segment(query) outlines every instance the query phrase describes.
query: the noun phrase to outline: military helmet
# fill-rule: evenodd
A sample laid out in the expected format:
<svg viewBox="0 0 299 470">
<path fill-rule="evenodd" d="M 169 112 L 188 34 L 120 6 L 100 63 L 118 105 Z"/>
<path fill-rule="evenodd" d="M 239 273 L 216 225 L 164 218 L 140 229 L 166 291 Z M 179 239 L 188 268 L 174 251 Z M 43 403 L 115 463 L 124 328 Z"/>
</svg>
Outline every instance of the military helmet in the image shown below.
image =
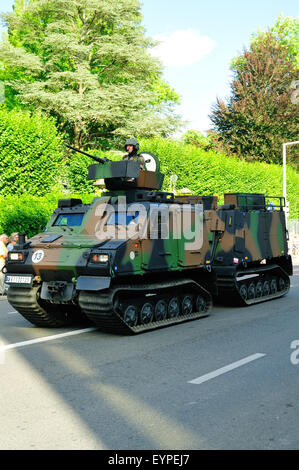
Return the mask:
<svg viewBox="0 0 299 470">
<path fill-rule="evenodd" d="M 125 150 L 127 150 L 127 146 L 130 145 L 132 145 L 137 153 L 139 149 L 139 144 L 136 139 L 127 139 L 127 140 L 124 146 Z"/>
</svg>

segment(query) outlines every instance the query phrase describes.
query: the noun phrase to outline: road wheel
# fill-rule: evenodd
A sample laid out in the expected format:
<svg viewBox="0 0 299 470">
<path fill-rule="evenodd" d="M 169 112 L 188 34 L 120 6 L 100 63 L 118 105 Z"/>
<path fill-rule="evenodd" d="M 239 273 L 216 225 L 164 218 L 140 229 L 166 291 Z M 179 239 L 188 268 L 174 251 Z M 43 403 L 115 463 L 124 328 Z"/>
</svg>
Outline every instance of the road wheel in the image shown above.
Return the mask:
<svg viewBox="0 0 299 470">
<path fill-rule="evenodd" d="M 196 298 L 196 312 L 200 313 L 204 313 L 206 310 L 207 305 L 206 301 L 203 296 L 199 295 Z"/>
<path fill-rule="evenodd" d="M 161 300 L 158 301 L 155 307 L 154 313 L 154 317 L 156 321 L 158 321 L 165 320 L 167 316 L 167 309 L 168 311 L 167 303 L 166 301 L 161 299 Z"/>
<path fill-rule="evenodd" d="M 270 288 L 271 294 L 275 294 L 277 291 L 277 282 L 275 278 L 273 278 L 270 283 Z"/>
<path fill-rule="evenodd" d="M 192 313 L 193 307 L 193 299 L 191 295 L 185 295 L 182 300 L 182 315 L 187 315 Z"/>
<path fill-rule="evenodd" d="M 137 307 L 134 305 L 128 305 L 125 309 L 123 317 L 124 321 L 131 327 L 136 326 L 138 321 L 138 316 Z"/>
<path fill-rule="evenodd" d="M 285 290 L 286 286 L 285 280 L 281 277 L 279 279 L 278 287 L 279 285 L 279 290 L 281 291 Z"/>
<path fill-rule="evenodd" d="M 270 285 L 269 281 L 264 281 L 263 286 L 263 295 L 266 296 L 270 294 Z"/>
<path fill-rule="evenodd" d="M 168 318 L 174 318 L 178 316 L 180 312 L 180 308 L 179 299 L 178 297 L 174 297 L 170 299 L 168 303 Z"/>
<path fill-rule="evenodd" d="M 247 300 L 248 296 L 248 290 L 246 284 L 241 284 L 240 289 L 239 287 L 239 292 L 243 300 Z"/>
<path fill-rule="evenodd" d="M 256 296 L 256 290 L 254 282 L 251 282 L 248 287 L 248 299 L 254 299 Z"/>
<path fill-rule="evenodd" d="M 258 281 L 255 288 L 256 296 L 258 298 L 262 297 L 263 293 L 263 285 L 261 281 Z"/>
<path fill-rule="evenodd" d="M 141 324 L 147 324 L 152 322 L 153 321 L 154 311 L 154 305 L 148 302 L 146 303 L 144 303 L 141 309 L 140 314 L 140 318 Z"/>
</svg>

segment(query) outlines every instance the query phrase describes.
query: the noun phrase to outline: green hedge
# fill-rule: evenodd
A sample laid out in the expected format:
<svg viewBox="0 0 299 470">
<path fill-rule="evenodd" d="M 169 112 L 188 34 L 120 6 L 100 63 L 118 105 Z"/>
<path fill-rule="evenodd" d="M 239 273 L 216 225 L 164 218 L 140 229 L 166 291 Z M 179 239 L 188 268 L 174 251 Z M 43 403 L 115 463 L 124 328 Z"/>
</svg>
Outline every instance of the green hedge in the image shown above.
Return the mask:
<svg viewBox="0 0 299 470">
<path fill-rule="evenodd" d="M 218 194 L 223 203 L 223 194 L 227 192 L 261 192 L 269 196 L 282 196 L 282 166 L 257 162 L 250 162 L 218 153 L 212 150 L 207 151 L 197 146 L 169 139 L 156 138 L 152 139 L 140 139 L 140 151 L 148 151 L 157 155 L 161 163 L 161 170 L 165 175 L 163 190 L 170 190 L 170 175 L 175 173 L 178 177 L 176 189 L 188 188 L 195 194 L 209 195 Z M 94 193 L 92 182 L 87 182 L 88 166 L 93 163 L 91 159 L 75 153 L 69 160 L 68 167 L 68 178 L 73 191 L 88 193 Z M 299 219 L 299 173 L 287 165 L 287 197 L 290 203 L 290 217 Z M 92 150 L 88 151 L 95 155 L 115 160 L 121 159 L 122 152 L 110 152 L 104 153 L 99 151 Z"/>
<path fill-rule="evenodd" d="M 218 153 L 212 150 L 207 151 L 194 145 L 186 144 L 182 142 L 159 138 L 152 139 L 140 139 L 140 151 L 148 151 L 157 155 L 161 163 L 161 170 L 165 175 L 163 190 L 170 190 L 170 175 L 175 173 L 178 177 L 176 185 L 177 190 L 187 187 L 195 194 L 209 195 L 218 194 L 220 198 L 220 203 L 223 202 L 223 194 L 227 192 L 261 192 L 269 196 L 282 196 L 282 167 L 278 165 L 255 162 L 250 162 Z M 72 191 L 94 194 L 94 187 L 92 183 L 87 181 L 88 167 L 93 162 L 90 158 L 74 153 L 68 162 L 68 177 Z M 299 173 L 287 165 L 287 196 L 290 203 L 290 217 L 299 219 Z M 88 151 L 93 154 L 115 160 L 122 158 L 122 152 L 109 152 L 105 153 L 93 150 Z"/>
<path fill-rule="evenodd" d="M 178 178 L 175 189 L 189 188 L 195 194 L 208 195 L 219 194 L 221 203 L 223 194 L 227 192 L 259 192 L 264 193 L 268 196 L 282 196 L 282 169 L 280 165 L 255 162 L 247 162 L 236 157 L 231 157 L 211 151 L 205 151 L 197 147 L 166 139 L 157 138 L 140 141 L 140 151 L 148 151 L 157 155 L 161 163 L 161 171 L 165 173 L 164 190 L 170 189 L 169 180 L 171 174 L 176 174 Z M 287 198 L 290 203 L 290 217 L 299 219 L 299 173 L 287 165 Z"/>
<path fill-rule="evenodd" d="M 260 163 L 250 163 L 210 151 L 205 151 L 192 145 L 187 145 L 179 142 L 163 139 L 151 139 L 149 140 L 140 140 L 140 150 L 154 152 L 160 159 L 162 172 L 166 174 L 163 189 L 166 191 L 170 189 L 169 184 L 171 174 L 176 174 L 178 178 L 176 185 L 177 190 L 187 187 L 195 194 L 209 195 L 218 194 L 222 203 L 222 197 L 224 192 L 262 192 L 269 196 L 282 196 L 282 167 L 278 165 L 272 165 Z M 25 191 L 21 195 L 21 187 L 17 188 L 15 195 L 9 195 L 9 191 L 2 191 L 8 196 L 0 195 L 0 233 L 25 232 L 29 238 L 42 230 L 45 226 L 57 204 L 59 198 L 74 197 L 80 197 L 86 204 L 92 201 L 96 190 L 91 182 L 87 182 L 87 176 L 88 166 L 93 162 L 87 157 L 74 154 L 68 161 L 67 172 L 72 193 L 51 192 L 46 190 L 46 185 L 38 196 Z M 287 188 L 292 218 L 299 218 L 299 173 L 288 166 L 287 171 Z M 119 160 L 123 154 L 110 152 L 105 155 L 114 160 Z M 103 153 L 91 151 L 89 152 L 104 157 Z M 48 181 L 48 188 L 52 182 Z"/>
<path fill-rule="evenodd" d="M 95 195 L 86 195 L 55 193 L 51 193 L 50 195 L 43 197 L 39 197 L 28 195 L 24 195 L 17 198 L 10 196 L 5 197 L 1 196 L 0 199 L 1 208 L 0 215 L 0 233 L 5 233 L 8 235 L 15 232 L 21 232 L 26 234 L 29 238 L 42 231 L 45 227 L 58 203 L 58 199 L 68 197 L 81 198 L 84 203 L 90 203 Z"/>
<path fill-rule="evenodd" d="M 64 179 L 64 156 L 63 137 L 59 135 L 55 125 L 54 119 L 44 116 L 39 112 L 33 115 L 26 111 L 15 110 L 9 111 L 4 106 L 0 106 L 0 195 L 20 195 L 26 193 L 36 194 L 42 196 L 62 185 L 61 179 Z"/>
</svg>

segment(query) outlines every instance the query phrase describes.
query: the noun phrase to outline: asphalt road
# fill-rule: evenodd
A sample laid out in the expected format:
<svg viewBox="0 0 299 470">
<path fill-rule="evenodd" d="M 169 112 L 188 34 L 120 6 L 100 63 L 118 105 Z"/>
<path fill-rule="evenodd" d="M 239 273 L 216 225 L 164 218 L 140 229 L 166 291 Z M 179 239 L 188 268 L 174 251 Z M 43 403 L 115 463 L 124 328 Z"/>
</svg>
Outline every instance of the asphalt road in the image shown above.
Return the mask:
<svg viewBox="0 0 299 470">
<path fill-rule="evenodd" d="M 230 308 L 217 305 L 209 317 L 137 336 L 127 337 L 106 334 L 94 329 L 79 330 L 73 329 L 43 329 L 32 326 L 11 307 L 5 299 L 0 301 L 0 339 L 2 346 L 0 353 L 0 449 L 151 449 L 299 449 L 299 268 L 296 268 L 291 290 L 286 297 L 247 308 Z"/>
</svg>

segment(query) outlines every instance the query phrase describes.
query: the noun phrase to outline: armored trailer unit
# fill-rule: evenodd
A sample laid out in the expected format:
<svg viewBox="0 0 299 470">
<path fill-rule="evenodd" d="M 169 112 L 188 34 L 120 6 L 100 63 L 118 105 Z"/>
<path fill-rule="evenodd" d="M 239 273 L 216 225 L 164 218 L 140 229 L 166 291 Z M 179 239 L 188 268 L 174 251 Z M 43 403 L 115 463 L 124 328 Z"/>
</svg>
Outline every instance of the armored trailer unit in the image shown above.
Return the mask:
<svg viewBox="0 0 299 470">
<path fill-rule="evenodd" d="M 292 263 L 288 250 L 283 197 L 267 199 L 264 194 L 231 193 L 224 195 L 224 205 L 218 206 L 216 196 L 178 196 L 161 190 L 164 176 L 160 171 L 157 158 L 151 154 L 145 154 L 149 170 L 141 170 L 139 162 L 130 160 L 117 162 L 98 160 L 89 169 L 89 180 L 104 179 L 107 190 L 90 204 L 83 204 L 80 199 L 60 199 L 56 208 L 44 231 L 27 241 L 20 234 L 19 243 L 8 256 L 5 281 L 8 286 L 8 301 L 16 310 L 34 325 L 48 327 L 59 327 L 88 320 L 103 330 L 116 333 L 133 334 L 206 316 L 211 312 L 214 297 L 238 305 L 246 306 L 284 296 L 289 291 Z"/>
</svg>

